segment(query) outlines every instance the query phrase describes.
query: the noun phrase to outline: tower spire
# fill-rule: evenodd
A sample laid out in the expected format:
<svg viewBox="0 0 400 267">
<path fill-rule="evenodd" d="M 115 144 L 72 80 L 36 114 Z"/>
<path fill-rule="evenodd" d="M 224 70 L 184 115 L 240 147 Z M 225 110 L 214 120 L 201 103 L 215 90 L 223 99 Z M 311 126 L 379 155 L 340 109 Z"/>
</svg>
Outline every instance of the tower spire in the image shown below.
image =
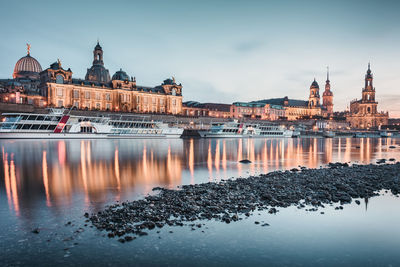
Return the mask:
<svg viewBox="0 0 400 267">
<path fill-rule="evenodd" d="M 329 66 L 327 66 L 327 82 L 329 82 Z"/>
<path fill-rule="evenodd" d="M 27 45 L 27 54 L 30 55 L 30 51 L 31 45 L 29 43 L 25 44 Z"/>
</svg>

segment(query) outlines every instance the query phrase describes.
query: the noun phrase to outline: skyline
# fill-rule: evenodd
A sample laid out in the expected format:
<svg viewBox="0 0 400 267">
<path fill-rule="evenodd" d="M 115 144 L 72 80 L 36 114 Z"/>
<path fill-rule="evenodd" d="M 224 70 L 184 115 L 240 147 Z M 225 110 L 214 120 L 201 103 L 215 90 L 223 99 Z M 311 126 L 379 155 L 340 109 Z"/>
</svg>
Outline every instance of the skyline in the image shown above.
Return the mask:
<svg viewBox="0 0 400 267">
<path fill-rule="evenodd" d="M 73 0 L 67 7 L 59 4 L 32 6 L 27 2 L 0 4 L 7 12 L 0 20 L 1 25 L 9 25 L 12 18 L 12 27 L 0 27 L 0 34 L 7 37 L 8 41 L 0 43 L 0 78 L 11 78 L 15 62 L 26 54 L 26 42 L 31 44 L 31 55 L 37 59 L 44 69 L 59 58 L 65 68 L 71 68 L 74 78 L 83 78 L 92 61 L 92 52 L 98 38 L 104 50 L 104 62 L 111 75 L 121 68 L 131 76 L 135 76 L 139 85 L 153 86 L 161 83 L 165 78 L 173 76 L 183 85 L 184 101 L 215 102 L 229 103 L 287 96 L 292 99 L 308 99 L 309 88 L 315 76 L 322 95 L 326 78 L 326 66 L 329 66 L 332 91 L 334 95 L 334 111 L 344 111 L 354 98 L 360 99 L 367 65 L 370 60 L 380 111 L 389 111 L 391 117 L 400 117 L 399 94 L 395 88 L 400 82 L 396 58 L 400 56 L 398 49 L 400 20 L 396 17 L 396 9 L 400 5 L 392 0 L 379 5 L 371 1 L 339 1 L 332 5 L 327 2 L 310 1 L 300 4 L 294 1 L 285 1 L 281 3 L 247 2 L 235 1 L 230 5 L 222 1 L 217 2 L 187 3 L 183 1 L 140 3 L 121 1 L 113 4 L 99 1 L 89 1 L 79 5 Z"/>
</svg>

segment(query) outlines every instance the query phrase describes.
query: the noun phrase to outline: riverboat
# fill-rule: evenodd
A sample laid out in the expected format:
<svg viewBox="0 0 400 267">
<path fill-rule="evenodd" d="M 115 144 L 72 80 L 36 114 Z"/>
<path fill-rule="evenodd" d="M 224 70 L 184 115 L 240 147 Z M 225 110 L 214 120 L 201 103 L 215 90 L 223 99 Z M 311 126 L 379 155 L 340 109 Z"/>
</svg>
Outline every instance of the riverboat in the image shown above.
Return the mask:
<svg viewBox="0 0 400 267">
<path fill-rule="evenodd" d="M 250 137 L 254 138 L 277 137 L 292 137 L 294 131 L 289 130 L 284 127 L 279 125 L 269 124 L 243 123 L 235 121 L 229 122 L 217 122 L 211 124 L 210 129 L 206 130 L 199 130 L 199 136 L 207 138 L 237 138 Z"/>
<path fill-rule="evenodd" d="M 141 119 L 135 116 L 122 115 L 106 117 L 99 116 L 89 117 L 64 114 L 64 110 L 53 109 L 47 114 L 25 113 L 6 113 L 2 114 L 3 120 L 0 125 L 0 139 L 104 139 L 113 138 L 117 139 L 124 138 L 179 138 L 183 132 L 183 128 L 170 126 L 165 123 L 148 120 L 144 117 Z"/>
</svg>

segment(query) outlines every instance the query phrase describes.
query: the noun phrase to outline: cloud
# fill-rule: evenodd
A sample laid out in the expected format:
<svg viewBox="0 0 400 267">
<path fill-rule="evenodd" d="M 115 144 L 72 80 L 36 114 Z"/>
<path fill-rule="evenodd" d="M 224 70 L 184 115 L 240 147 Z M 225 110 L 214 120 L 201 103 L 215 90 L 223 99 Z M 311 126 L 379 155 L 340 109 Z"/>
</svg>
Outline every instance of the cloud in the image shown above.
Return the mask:
<svg viewBox="0 0 400 267">
<path fill-rule="evenodd" d="M 241 42 L 237 44 L 234 46 L 234 50 L 241 53 L 246 53 L 255 51 L 260 49 L 264 47 L 266 43 L 260 40 L 252 40 L 254 41 L 249 41 Z"/>
</svg>

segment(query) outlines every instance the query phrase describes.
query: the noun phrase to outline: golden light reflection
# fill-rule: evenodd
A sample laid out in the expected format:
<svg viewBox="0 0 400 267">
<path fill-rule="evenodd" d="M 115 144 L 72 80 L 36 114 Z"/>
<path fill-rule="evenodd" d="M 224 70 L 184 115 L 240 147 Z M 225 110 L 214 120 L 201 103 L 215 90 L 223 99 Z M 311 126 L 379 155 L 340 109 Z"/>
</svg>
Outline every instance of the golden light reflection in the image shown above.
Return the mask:
<svg viewBox="0 0 400 267">
<path fill-rule="evenodd" d="M 120 173 L 119 168 L 119 154 L 117 146 L 115 149 L 114 158 L 114 171 L 117 183 L 117 189 L 120 190 L 121 188 Z"/>
<path fill-rule="evenodd" d="M 4 148 L 3 146 L 2 151 L 3 164 L 4 172 L 4 176 L 6 191 L 8 202 L 10 210 L 11 210 L 12 206 L 11 191 L 10 179 L 9 174 L 8 154 L 9 153 L 4 153 Z"/>
<path fill-rule="evenodd" d="M 242 157 L 243 151 L 243 140 L 241 139 L 239 139 L 238 142 L 237 160 L 237 166 L 238 172 L 238 176 L 241 176 L 242 174 L 242 167 L 240 161 L 244 158 Z"/>
<path fill-rule="evenodd" d="M 86 155 L 85 143 L 83 140 L 79 143 L 81 144 L 81 148 L 80 152 L 81 154 L 80 158 L 81 162 L 81 174 L 85 196 L 85 201 L 86 205 L 89 201 L 88 190 L 87 174 L 86 159 L 85 153 Z"/>
<path fill-rule="evenodd" d="M 226 140 L 223 140 L 223 146 L 222 161 L 222 167 L 224 171 L 225 174 L 227 170 L 227 159 L 226 144 Z"/>
<path fill-rule="evenodd" d="M 219 175 L 220 158 L 220 144 L 219 140 L 216 140 L 216 144 L 215 153 L 214 163 L 216 171 L 216 174 Z"/>
<path fill-rule="evenodd" d="M 66 148 L 65 141 L 58 141 L 58 155 L 59 163 L 60 165 L 64 165 L 66 161 Z"/>
<path fill-rule="evenodd" d="M 389 149 L 387 144 L 394 144 L 396 140 L 372 139 L 335 138 L 323 139 L 280 139 L 273 138 L 269 139 L 227 139 L 221 140 L 213 139 L 199 140 L 193 139 L 176 142 L 164 141 L 149 141 L 134 143 L 115 141 L 108 143 L 88 140 L 55 142 L 51 144 L 44 143 L 36 164 L 32 164 L 32 156 L 26 153 L 23 147 L 18 151 L 13 143 L 2 147 L 2 159 L 4 174 L 4 186 L 9 208 L 21 215 L 28 198 L 21 197 L 32 189 L 31 185 L 36 173 L 43 200 L 48 207 L 57 207 L 60 203 L 74 205 L 74 194 L 81 194 L 85 205 L 89 206 L 111 200 L 128 200 L 136 192 L 142 194 L 149 193 L 154 186 L 173 188 L 182 183 L 182 175 L 190 176 L 190 183 L 198 183 L 210 180 L 246 175 L 243 170 L 254 172 L 266 172 L 278 169 L 289 169 L 300 165 L 314 168 L 341 158 L 346 161 L 374 161 L 374 158 L 399 158 L 394 149 Z M 247 165 L 238 162 L 247 156 L 253 162 Z M 29 166 L 30 175 L 26 175 L 27 166 Z"/>
<path fill-rule="evenodd" d="M 13 154 L 11 154 L 10 168 L 10 175 L 11 187 L 12 197 L 14 205 L 14 208 L 17 216 L 19 216 L 19 203 L 17 187 L 17 182 L 15 165 L 13 157 Z"/>
<path fill-rule="evenodd" d="M 46 204 L 49 208 L 51 205 L 49 189 L 48 170 L 47 159 L 47 154 L 46 150 L 43 151 L 42 160 L 42 166 L 43 184 L 45 189 L 46 199 Z"/>
<path fill-rule="evenodd" d="M 195 183 L 194 182 L 194 140 L 192 139 L 190 139 L 189 152 L 189 162 L 188 162 L 191 178 L 191 184 Z"/>
<path fill-rule="evenodd" d="M 212 181 L 212 159 L 211 144 L 211 140 L 209 140 L 208 152 L 207 159 L 207 165 L 209 173 L 209 180 Z"/>
</svg>

